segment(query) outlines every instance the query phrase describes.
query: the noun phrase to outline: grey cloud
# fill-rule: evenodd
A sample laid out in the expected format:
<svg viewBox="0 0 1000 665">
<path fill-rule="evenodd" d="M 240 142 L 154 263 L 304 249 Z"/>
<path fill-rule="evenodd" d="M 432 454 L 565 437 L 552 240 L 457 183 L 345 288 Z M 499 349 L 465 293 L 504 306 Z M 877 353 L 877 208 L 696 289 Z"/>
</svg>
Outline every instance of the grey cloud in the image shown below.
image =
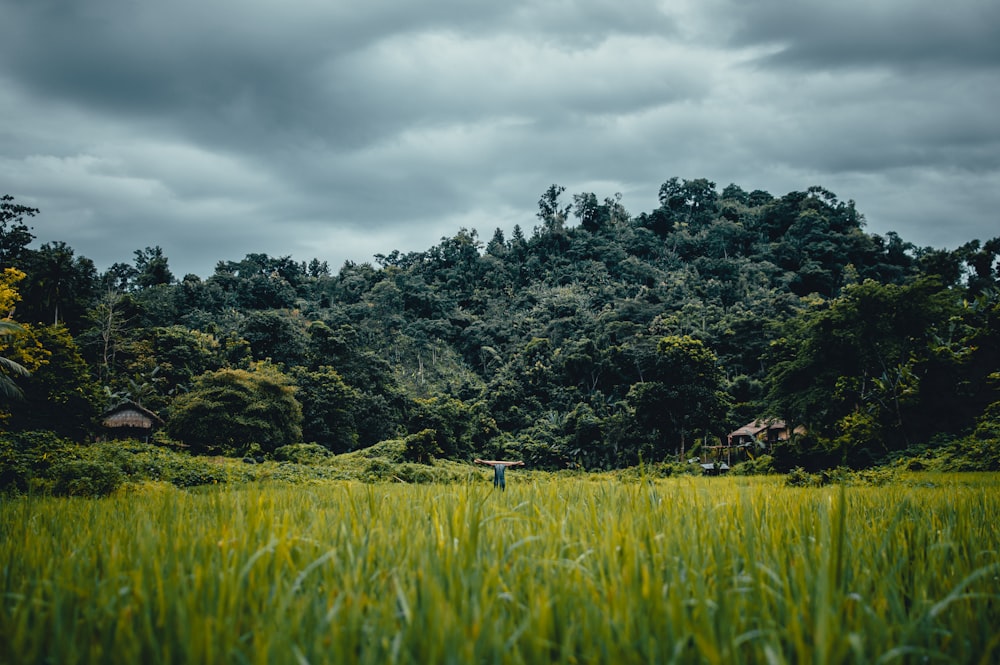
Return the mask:
<svg viewBox="0 0 1000 665">
<path fill-rule="evenodd" d="M 995 68 L 1000 60 L 1000 4 L 986 0 L 960 0 L 944 3 L 933 0 L 845 0 L 834 3 L 817 0 L 764 0 L 751 3 L 733 3 L 732 8 L 736 25 L 733 35 L 734 44 L 771 44 L 781 49 L 766 58 L 766 62 L 799 68 L 887 66 L 908 69 L 928 67 L 980 67 Z"/>
<path fill-rule="evenodd" d="M 35 224 L 40 241 L 65 240 L 103 267 L 146 245 L 162 245 L 176 273 L 209 273 L 216 261 L 258 251 L 303 258 L 368 260 L 376 252 L 423 249 L 462 226 L 476 225 L 483 236 L 497 226 L 532 228 L 537 197 L 552 182 L 606 196 L 621 190 L 626 207 L 637 213 L 653 208 L 660 183 L 674 175 L 771 190 L 776 195 L 818 184 L 857 201 L 876 233 L 892 229 L 920 243 L 940 243 L 930 212 L 945 200 L 970 236 L 987 236 L 996 201 L 983 189 L 1000 174 L 1000 129 L 991 117 L 1000 99 L 996 51 L 997 10 L 989 3 L 964 0 L 946 6 L 895 3 L 685 0 L 666 3 L 601 0 L 483 3 L 460 0 L 342 2 L 237 0 L 138 3 L 121 0 L 1 0 L 7 37 L 0 41 L 0 114 L 0 178 L 5 190 L 44 211 Z"/>
</svg>

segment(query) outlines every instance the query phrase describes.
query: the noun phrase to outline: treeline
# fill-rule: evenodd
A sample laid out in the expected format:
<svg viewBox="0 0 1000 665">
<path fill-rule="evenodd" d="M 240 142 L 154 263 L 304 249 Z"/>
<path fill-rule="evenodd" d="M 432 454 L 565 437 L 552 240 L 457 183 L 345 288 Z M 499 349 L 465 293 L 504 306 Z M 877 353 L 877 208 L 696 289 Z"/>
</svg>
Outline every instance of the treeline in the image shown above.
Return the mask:
<svg viewBox="0 0 1000 665">
<path fill-rule="evenodd" d="M 414 459 L 514 456 L 548 467 L 608 468 L 684 458 L 755 418 L 780 418 L 804 432 L 774 452 L 778 467 L 869 466 L 904 451 L 1000 439 L 1000 238 L 969 242 L 954 250 L 916 247 L 896 234 L 869 234 L 855 205 L 818 186 L 779 197 L 730 185 L 720 192 L 711 181 L 671 179 L 661 185 L 657 209 L 632 216 L 617 196 L 573 195 L 554 185 L 543 193 L 531 230 L 495 231 L 487 242 L 466 228 L 423 252 L 378 254 L 373 263 L 345 263 L 335 275 L 320 258 L 306 262 L 260 254 L 218 263 L 212 276 L 175 278 L 160 247 L 145 248 L 100 274 L 92 262 L 58 241 L 31 250 L 33 210 L 5 195 L 0 220 L 0 304 L 20 326 L 1 329 L 0 354 L 5 360 L 3 427 L 10 431 L 49 431 L 82 441 L 100 435 L 99 414 L 127 399 L 159 413 L 166 423 L 158 438 L 200 453 L 264 454 L 289 443 L 312 442 L 339 454 L 391 439 L 406 439 Z"/>
</svg>

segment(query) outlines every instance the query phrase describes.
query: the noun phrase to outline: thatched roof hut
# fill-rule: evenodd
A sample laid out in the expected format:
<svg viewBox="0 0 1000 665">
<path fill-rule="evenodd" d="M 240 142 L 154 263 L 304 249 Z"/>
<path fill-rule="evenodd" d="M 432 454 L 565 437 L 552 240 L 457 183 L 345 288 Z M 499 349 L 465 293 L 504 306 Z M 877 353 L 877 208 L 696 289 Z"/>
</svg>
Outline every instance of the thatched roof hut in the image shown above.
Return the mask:
<svg viewBox="0 0 1000 665">
<path fill-rule="evenodd" d="M 108 430 L 111 437 L 120 439 L 133 438 L 144 440 L 148 440 L 154 429 L 164 424 L 162 419 L 155 413 L 132 401 L 126 401 L 106 411 L 102 416 L 102 424 Z"/>
</svg>

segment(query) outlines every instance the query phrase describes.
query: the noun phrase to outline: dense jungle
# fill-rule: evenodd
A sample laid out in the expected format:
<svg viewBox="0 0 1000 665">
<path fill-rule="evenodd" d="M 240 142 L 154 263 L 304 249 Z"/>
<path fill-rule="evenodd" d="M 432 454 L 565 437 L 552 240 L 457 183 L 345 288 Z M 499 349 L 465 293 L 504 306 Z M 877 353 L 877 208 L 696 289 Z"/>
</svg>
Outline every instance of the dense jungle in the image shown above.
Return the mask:
<svg viewBox="0 0 1000 665">
<path fill-rule="evenodd" d="M 238 260 L 220 258 L 212 275 L 174 275 L 160 246 L 142 248 L 103 271 L 62 241 L 34 246 L 34 224 L 44 224 L 44 213 L 4 195 L 0 220 L 0 266 L 2 443 L 8 466 L 43 439 L 84 444 L 108 437 L 100 416 L 121 403 L 135 404 L 160 419 L 151 443 L 192 454 L 267 459 L 292 445 L 334 456 L 400 440 L 409 461 L 470 460 L 475 456 L 520 459 L 539 469 L 615 470 L 643 463 L 681 464 L 726 441 L 729 433 L 751 421 L 783 421 L 792 435 L 745 461 L 778 471 L 865 468 L 901 460 L 955 459 L 954 468 L 1000 469 L 1000 239 L 969 239 L 954 249 L 915 246 L 896 233 L 869 234 L 862 211 L 820 186 L 778 195 L 674 177 L 662 183 L 657 209 L 633 215 L 623 207 L 620 195 L 573 194 L 554 184 L 540 195 L 537 216 L 507 233 L 462 228 L 421 252 L 392 251 L 333 270 L 321 256 L 306 260 L 252 253 Z"/>
</svg>

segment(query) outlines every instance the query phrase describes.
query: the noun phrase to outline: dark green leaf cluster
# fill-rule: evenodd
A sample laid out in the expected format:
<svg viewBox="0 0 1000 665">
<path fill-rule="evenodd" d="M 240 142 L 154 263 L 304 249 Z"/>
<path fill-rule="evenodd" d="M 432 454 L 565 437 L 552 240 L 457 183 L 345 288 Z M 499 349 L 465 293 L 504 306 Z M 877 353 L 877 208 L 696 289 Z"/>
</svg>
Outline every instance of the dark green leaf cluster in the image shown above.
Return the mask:
<svg viewBox="0 0 1000 665">
<path fill-rule="evenodd" d="M 264 455 L 308 442 L 337 455 L 391 440 L 407 440 L 412 460 L 510 455 L 547 467 L 612 468 L 647 462 L 686 462 L 749 421 L 766 416 L 783 419 L 799 433 L 773 451 L 775 469 L 865 466 L 939 436 L 968 437 L 989 405 L 999 400 L 1000 239 L 973 240 L 954 250 L 915 247 L 895 234 L 868 234 L 856 205 L 819 186 L 779 196 L 699 179 L 670 178 L 660 187 L 657 209 L 632 216 L 620 197 L 581 192 L 564 201 L 565 188 L 554 184 L 543 192 L 533 232 L 496 230 L 484 245 L 476 230 L 462 229 L 422 252 L 376 254 L 374 263 L 347 262 L 334 274 L 325 262 L 252 254 L 239 261 L 220 260 L 211 276 L 175 278 L 160 247 L 146 248 L 98 276 L 90 263 L 59 242 L 28 250 L 32 236 L 22 220 L 36 214 L 5 197 L 0 235 L 0 260 L 27 272 L 16 317 L 21 322 L 64 325 L 87 373 L 65 354 L 55 375 L 93 408 L 73 407 L 51 379 L 34 399 L 50 403 L 44 419 L 76 439 L 100 432 L 93 411 L 128 398 L 162 414 L 171 437 L 197 451 Z M 6 422 L 19 430 L 41 425 L 13 407 Z M 98 400 L 87 381 L 102 385 L 106 403 Z"/>
</svg>

